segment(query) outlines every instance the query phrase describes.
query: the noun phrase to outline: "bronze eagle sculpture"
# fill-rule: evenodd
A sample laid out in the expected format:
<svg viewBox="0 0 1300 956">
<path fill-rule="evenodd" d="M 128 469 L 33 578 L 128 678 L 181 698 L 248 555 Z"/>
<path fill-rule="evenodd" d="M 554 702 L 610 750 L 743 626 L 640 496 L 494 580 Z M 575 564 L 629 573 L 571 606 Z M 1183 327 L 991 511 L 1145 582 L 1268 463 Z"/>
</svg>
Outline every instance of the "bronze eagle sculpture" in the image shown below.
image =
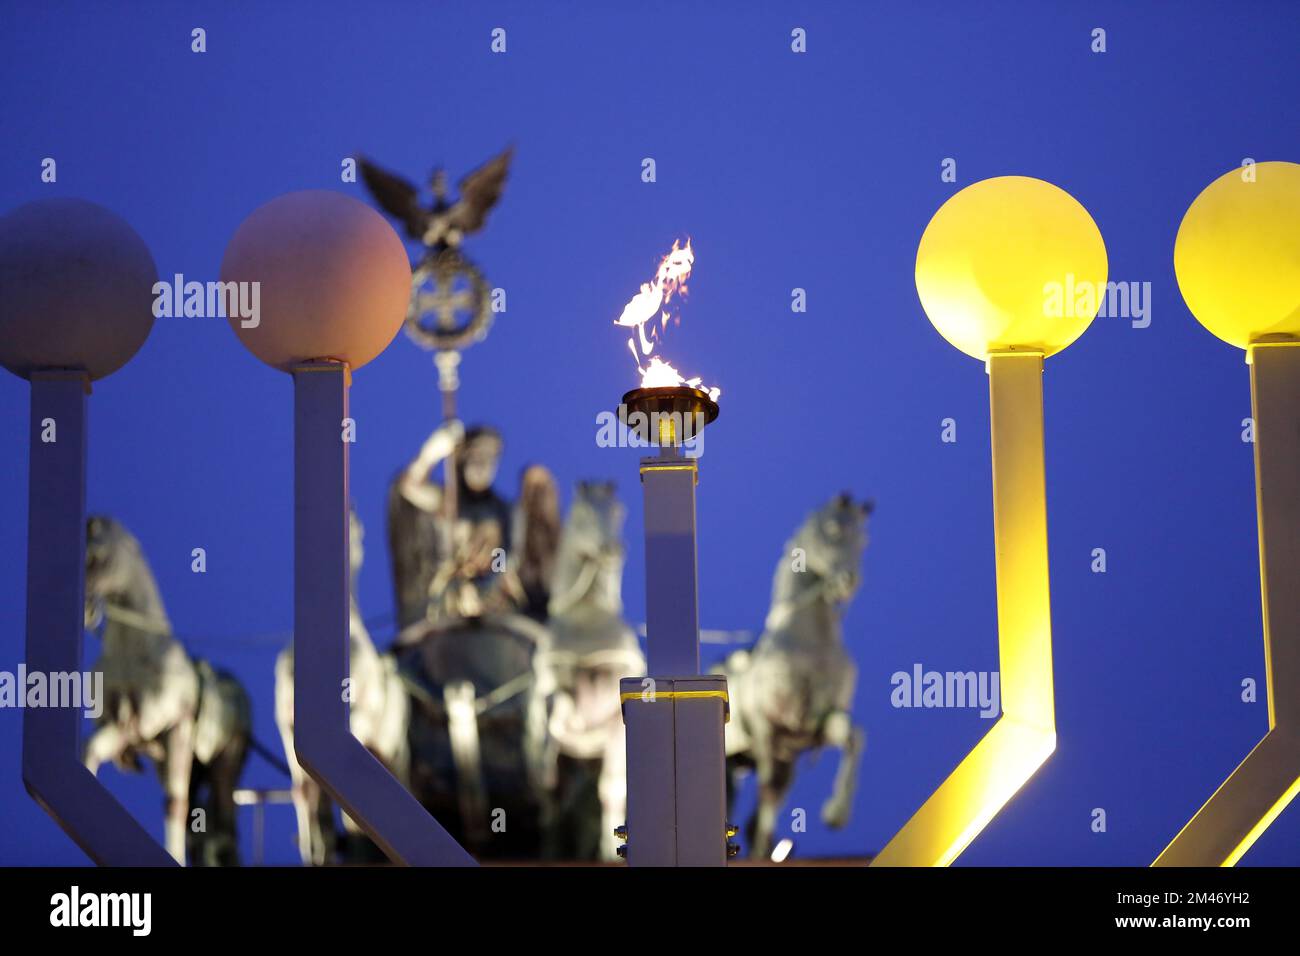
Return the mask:
<svg viewBox="0 0 1300 956">
<path fill-rule="evenodd" d="M 363 157 L 357 158 L 363 180 L 379 206 L 404 225 L 408 235 L 430 248 L 457 247 L 464 236 L 477 232 L 485 225 L 487 215 L 501 197 L 514 149 L 512 145 L 491 160 L 462 178 L 459 184 L 459 197 L 455 203 L 448 201 L 445 170 L 438 168 L 432 174 L 429 182 L 434 198 L 431 207 L 422 205 L 418 187 L 401 176 L 385 170 Z"/>
</svg>

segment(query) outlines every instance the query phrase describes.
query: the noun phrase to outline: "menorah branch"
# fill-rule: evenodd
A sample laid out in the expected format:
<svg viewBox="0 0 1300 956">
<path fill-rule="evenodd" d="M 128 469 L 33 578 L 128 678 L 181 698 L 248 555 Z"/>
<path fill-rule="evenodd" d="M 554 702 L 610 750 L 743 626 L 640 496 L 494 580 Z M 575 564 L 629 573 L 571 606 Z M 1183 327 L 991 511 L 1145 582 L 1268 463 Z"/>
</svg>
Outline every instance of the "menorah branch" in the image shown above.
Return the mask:
<svg viewBox="0 0 1300 956">
<path fill-rule="evenodd" d="M 873 866 L 946 866 L 955 860 L 1056 749 L 1047 541 L 1042 381 L 1043 353 L 1033 351 L 995 352 L 988 357 L 1000 673 L 1003 713 L 995 725 L 873 860 Z"/>
<path fill-rule="evenodd" d="M 1300 461 L 1300 342 L 1259 342 L 1248 347 L 1255 428 L 1256 486 L 1269 731 L 1155 860 L 1154 866 L 1232 866 L 1237 862 L 1300 791 L 1300 591 L 1295 584 L 1300 572 Z"/>
<path fill-rule="evenodd" d="M 88 378 L 83 372 L 32 372 L 27 585 L 26 662 L 29 672 L 46 674 L 80 674 L 82 669 L 86 535 L 85 500 Z M 29 793 L 96 864 L 116 866 L 166 866 L 175 862 L 81 762 L 80 726 L 84 715 L 77 706 L 34 707 L 23 711 L 23 781 Z"/>
<path fill-rule="evenodd" d="M 473 865 L 472 859 L 350 731 L 350 705 L 344 692 L 349 676 L 349 443 L 343 440 L 342 423 L 348 416 L 349 370 L 342 362 L 310 362 L 293 367 L 294 393 L 295 562 L 294 567 L 294 747 L 300 764 L 394 862 L 410 865 Z"/>
</svg>

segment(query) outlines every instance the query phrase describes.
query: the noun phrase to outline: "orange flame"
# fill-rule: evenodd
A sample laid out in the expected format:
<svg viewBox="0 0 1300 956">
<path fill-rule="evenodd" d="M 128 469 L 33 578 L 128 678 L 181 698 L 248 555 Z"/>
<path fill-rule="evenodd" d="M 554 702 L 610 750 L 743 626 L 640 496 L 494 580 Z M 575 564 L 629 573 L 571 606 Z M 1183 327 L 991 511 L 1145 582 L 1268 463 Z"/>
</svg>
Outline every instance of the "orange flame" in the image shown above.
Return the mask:
<svg viewBox="0 0 1300 956">
<path fill-rule="evenodd" d="M 694 263 L 694 253 L 689 238 L 683 248 L 676 239 L 668 254 L 664 256 L 652 280 L 642 284 L 640 290 L 627 304 L 614 324 L 638 330 L 636 336 L 629 338 L 628 343 L 641 376 L 641 388 L 687 386 L 701 389 L 700 378 L 685 379 L 674 367 L 653 354 L 657 342 L 673 315 L 669 308 L 675 295 L 683 297 L 688 293 L 687 285 Z M 716 402 L 720 388 L 705 389 Z M 661 319 L 658 327 L 652 324 L 657 313 Z M 642 366 L 642 358 L 650 358 L 648 365 Z"/>
</svg>

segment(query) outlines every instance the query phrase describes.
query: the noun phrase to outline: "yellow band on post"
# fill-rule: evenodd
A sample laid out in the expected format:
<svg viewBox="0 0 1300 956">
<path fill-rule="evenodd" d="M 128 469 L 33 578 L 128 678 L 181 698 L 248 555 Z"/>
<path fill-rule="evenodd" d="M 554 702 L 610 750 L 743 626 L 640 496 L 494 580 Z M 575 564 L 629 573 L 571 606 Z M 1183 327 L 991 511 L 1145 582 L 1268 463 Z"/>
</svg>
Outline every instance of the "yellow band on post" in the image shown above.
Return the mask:
<svg viewBox="0 0 1300 956">
<path fill-rule="evenodd" d="M 696 690 L 698 691 L 666 691 L 632 692 L 621 694 L 620 698 L 623 703 L 632 700 L 641 700 L 645 702 L 652 702 L 657 699 L 676 699 L 717 697 L 729 703 L 728 693 L 724 691 Z"/>
<path fill-rule="evenodd" d="M 687 471 L 698 472 L 698 467 L 694 464 L 663 464 L 656 463 L 652 464 L 641 464 L 640 471 L 642 474 L 653 471 Z"/>
<path fill-rule="evenodd" d="M 730 717 L 728 692 L 724 690 L 697 690 L 693 691 L 653 691 L 631 692 L 620 694 L 620 700 L 621 704 L 631 701 L 639 701 L 649 703 L 662 699 L 685 699 L 718 698 L 722 700 L 725 706 L 725 715 L 724 722 L 729 722 Z"/>
</svg>

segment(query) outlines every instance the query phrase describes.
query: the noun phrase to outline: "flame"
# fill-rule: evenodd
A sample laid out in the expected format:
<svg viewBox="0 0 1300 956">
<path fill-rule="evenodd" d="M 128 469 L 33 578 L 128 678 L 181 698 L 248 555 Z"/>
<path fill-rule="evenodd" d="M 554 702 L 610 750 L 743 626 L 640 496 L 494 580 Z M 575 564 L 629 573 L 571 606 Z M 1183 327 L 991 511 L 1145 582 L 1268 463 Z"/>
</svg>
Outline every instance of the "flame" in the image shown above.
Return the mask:
<svg viewBox="0 0 1300 956">
<path fill-rule="evenodd" d="M 673 247 L 663 258 L 652 281 L 641 284 L 640 291 L 626 304 L 615 325 L 636 329 L 638 333 L 627 341 L 641 376 L 641 388 L 688 386 L 702 389 L 700 377 L 685 379 L 674 367 L 653 354 L 657 343 L 674 315 L 670 308 L 674 297 L 684 297 L 688 291 L 687 284 L 694 265 L 694 254 L 689 237 L 684 247 L 674 240 Z M 716 402 L 720 388 L 705 389 Z M 652 323 L 657 313 L 660 321 L 657 327 Z M 642 358 L 650 358 L 648 365 L 642 366 Z"/>
<path fill-rule="evenodd" d="M 641 371 L 641 386 L 646 388 L 665 387 L 673 387 L 683 384 L 684 380 L 674 367 L 655 356 L 651 360 L 648 366 Z"/>
</svg>

